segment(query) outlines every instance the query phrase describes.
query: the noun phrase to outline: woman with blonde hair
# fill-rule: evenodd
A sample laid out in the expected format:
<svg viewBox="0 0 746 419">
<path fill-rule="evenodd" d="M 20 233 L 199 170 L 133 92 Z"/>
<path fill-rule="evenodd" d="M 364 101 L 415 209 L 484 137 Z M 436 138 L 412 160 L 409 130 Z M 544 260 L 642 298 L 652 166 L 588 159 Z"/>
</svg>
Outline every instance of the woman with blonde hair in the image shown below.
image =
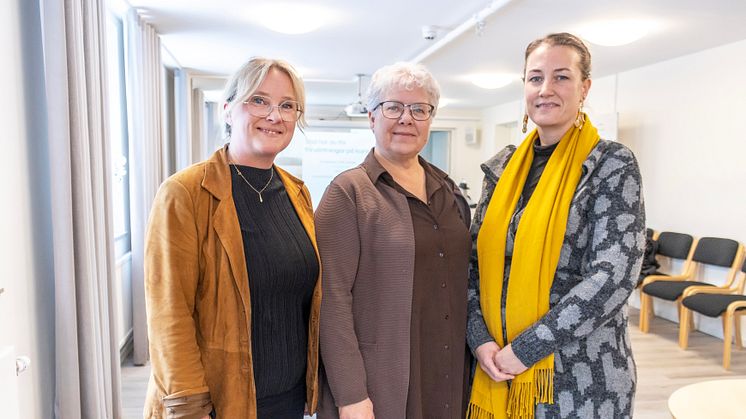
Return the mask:
<svg viewBox="0 0 746 419">
<path fill-rule="evenodd" d="M 145 283 L 152 372 L 144 414 L 146 418 L 244 418 L 248 419 L 303 418 L 305 405 L 311 413 L 315 410 L 318 386 L 317 381 L 319 313 L 321 296 L 320 267 L 316 249 L 311 198 L 302 182 L 274 164 L 275 156 L 289 145 L 296 127 L 304 125 L 305 94 L 302 81 L 288 62 L 253 57 L 234 74 L 226 86 L 224 111 L 229 142 L 207 160 L 176 173 L 163 183 L 154 201 L 146 236 Z"/>
</svg>

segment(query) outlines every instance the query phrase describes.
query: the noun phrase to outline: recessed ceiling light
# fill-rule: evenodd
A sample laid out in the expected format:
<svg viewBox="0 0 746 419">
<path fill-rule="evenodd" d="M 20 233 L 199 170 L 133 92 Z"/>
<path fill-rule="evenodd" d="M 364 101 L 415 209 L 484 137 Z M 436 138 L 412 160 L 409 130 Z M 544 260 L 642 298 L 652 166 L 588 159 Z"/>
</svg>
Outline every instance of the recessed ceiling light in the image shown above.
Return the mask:
<svg viewBox="0 0 746 419">
<path fill-rule="evenodd" d="M 333 18 L 334 14 L 331 10 L 311 4 L 306 4 L 300 3 L 269 3 L 258 5 L 252 4 L 249 14 L 250 19 L 260 24 L 273 31 L 285 34 L 302 34 L 311 32 L 330 22 Z"/>
<path fill-rule="evenodd" d="M 594 44 L 604 46 L 616 46 L 625 45 L 636 41 L 659 28 L 660 24 L 652 20 L 640 19 L 621 19 L 617 20 L 611 20 L 599 21 L 582 26 L 577 29 L 577 33 L 584 39 Z"/>
<path fill-rule="evenodd" d="M 455 103 L 455 100 L 450 98 L 442 97 L 439 98 L 438 109 L 441 109 L 449 105 L 450 104 Z"/>
<path fill-rule="evenodd" d="M 495 89 L 502 88 L 518 78 L 516 75 L 503 73 L 481 73 L 479 74 L 473 74 L 468 77 L 469 81 L 480 88 L 489 89 Z"/>
</svg>

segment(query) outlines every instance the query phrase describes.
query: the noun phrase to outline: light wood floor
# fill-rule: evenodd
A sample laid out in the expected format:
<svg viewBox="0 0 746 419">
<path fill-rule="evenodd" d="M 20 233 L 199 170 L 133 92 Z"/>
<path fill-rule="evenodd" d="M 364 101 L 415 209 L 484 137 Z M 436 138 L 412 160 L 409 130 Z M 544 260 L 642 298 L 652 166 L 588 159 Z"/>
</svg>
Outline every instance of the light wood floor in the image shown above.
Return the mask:
<svg viewBox="0 0 746 419">
<path fill-rule="evenodd" d="M 740 351 L 734 348 L 732 354 L 732 366 L 730 371 L 724 371 L 721 366 L 723 341 L 699 332 L 692 332 L 688 351 L 681 350 L 678 345 L 678 324 L 656 317 L 651 323 L 649 334 L 640 333 L 638 327 L 638 310 L 630 308 L 630 331 L 638 373 L 638 386 L 635 400 L 634 417 L 638 419 L 671 419 L 667 406 L 667 400 L 671 393 L 684 385 L 712 379 L 731 378 L 746 378 L 746 350 Z M 122 367 L 122 392 L 125 419 L 141 418 L 150 367 L 134 367 L 130 358 Z"/>
</svg>

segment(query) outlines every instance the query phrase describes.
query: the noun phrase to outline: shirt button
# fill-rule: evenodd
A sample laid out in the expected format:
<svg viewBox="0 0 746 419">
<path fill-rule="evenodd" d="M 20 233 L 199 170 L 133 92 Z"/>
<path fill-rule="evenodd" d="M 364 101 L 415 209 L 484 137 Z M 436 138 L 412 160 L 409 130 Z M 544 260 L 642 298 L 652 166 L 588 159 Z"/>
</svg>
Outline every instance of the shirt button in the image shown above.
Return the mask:
<svg viewBox="0 0 746 419">
<path fill-rule="evenodd" d="M 444 350 L 448 350 L 449 349 L 449 345 L 445 344 L 447 345 L 444 345 Z"/>
<path fill-rule="evenodd" d="M 443 258 L 444 256 L 444 252 L 439 252 L 439 257 Z"/>
<path fill-rule="evenodd" d="M 432 203 L 432 201 L 430 200 L 428 200 L 427 205 L 431 205 Z"/>
<path fill-rule="evenodd" d="M 446 284 L 444 281 L 441 285 L 442 288 L 446 288 Z"/>
<path fill-rule="evenodd" d="M 436 224 L 434 224 L 433 227 L 434 230 L 438 230 L 439 226 Z"/>
<path fill-rule="evenodd" d="M 446 409 L 449 409 L 450 407 L 449 403 L 445 403 L 444 406 Z"/>
<path fill-rule="evenodd" d="M 447 380 L 449 378 L 449 374 L 446 373 L 444 376 Z"/>
</svg>

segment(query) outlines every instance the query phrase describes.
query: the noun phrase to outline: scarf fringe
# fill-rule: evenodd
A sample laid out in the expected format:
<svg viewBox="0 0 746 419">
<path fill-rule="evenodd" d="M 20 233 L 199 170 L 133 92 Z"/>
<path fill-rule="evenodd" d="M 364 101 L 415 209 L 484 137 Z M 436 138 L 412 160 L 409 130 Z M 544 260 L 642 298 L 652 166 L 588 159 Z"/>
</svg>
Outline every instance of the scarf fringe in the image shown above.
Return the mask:
<svg viewBox="0 0 746 419">
<path fill-rule="evenodd" d="M 494 414 L 480 407 L 474 403 L 470 402 L 467 409 L 466 414 L 466 419 L 494 419 Z"/>
<path fill-rule="evenodd" d="M 553 371 L 549 369 L 539 369 L 535 371 L 533 380 L 526 382 L 520 382 L 513 381 L 508 397 L 507 415 L 511 418 L 518 418 L 533 419 L 535 412 L 535 405 L 540 403 L 553 404 L 554 382 L 553 375 Z"/>
</svg>

